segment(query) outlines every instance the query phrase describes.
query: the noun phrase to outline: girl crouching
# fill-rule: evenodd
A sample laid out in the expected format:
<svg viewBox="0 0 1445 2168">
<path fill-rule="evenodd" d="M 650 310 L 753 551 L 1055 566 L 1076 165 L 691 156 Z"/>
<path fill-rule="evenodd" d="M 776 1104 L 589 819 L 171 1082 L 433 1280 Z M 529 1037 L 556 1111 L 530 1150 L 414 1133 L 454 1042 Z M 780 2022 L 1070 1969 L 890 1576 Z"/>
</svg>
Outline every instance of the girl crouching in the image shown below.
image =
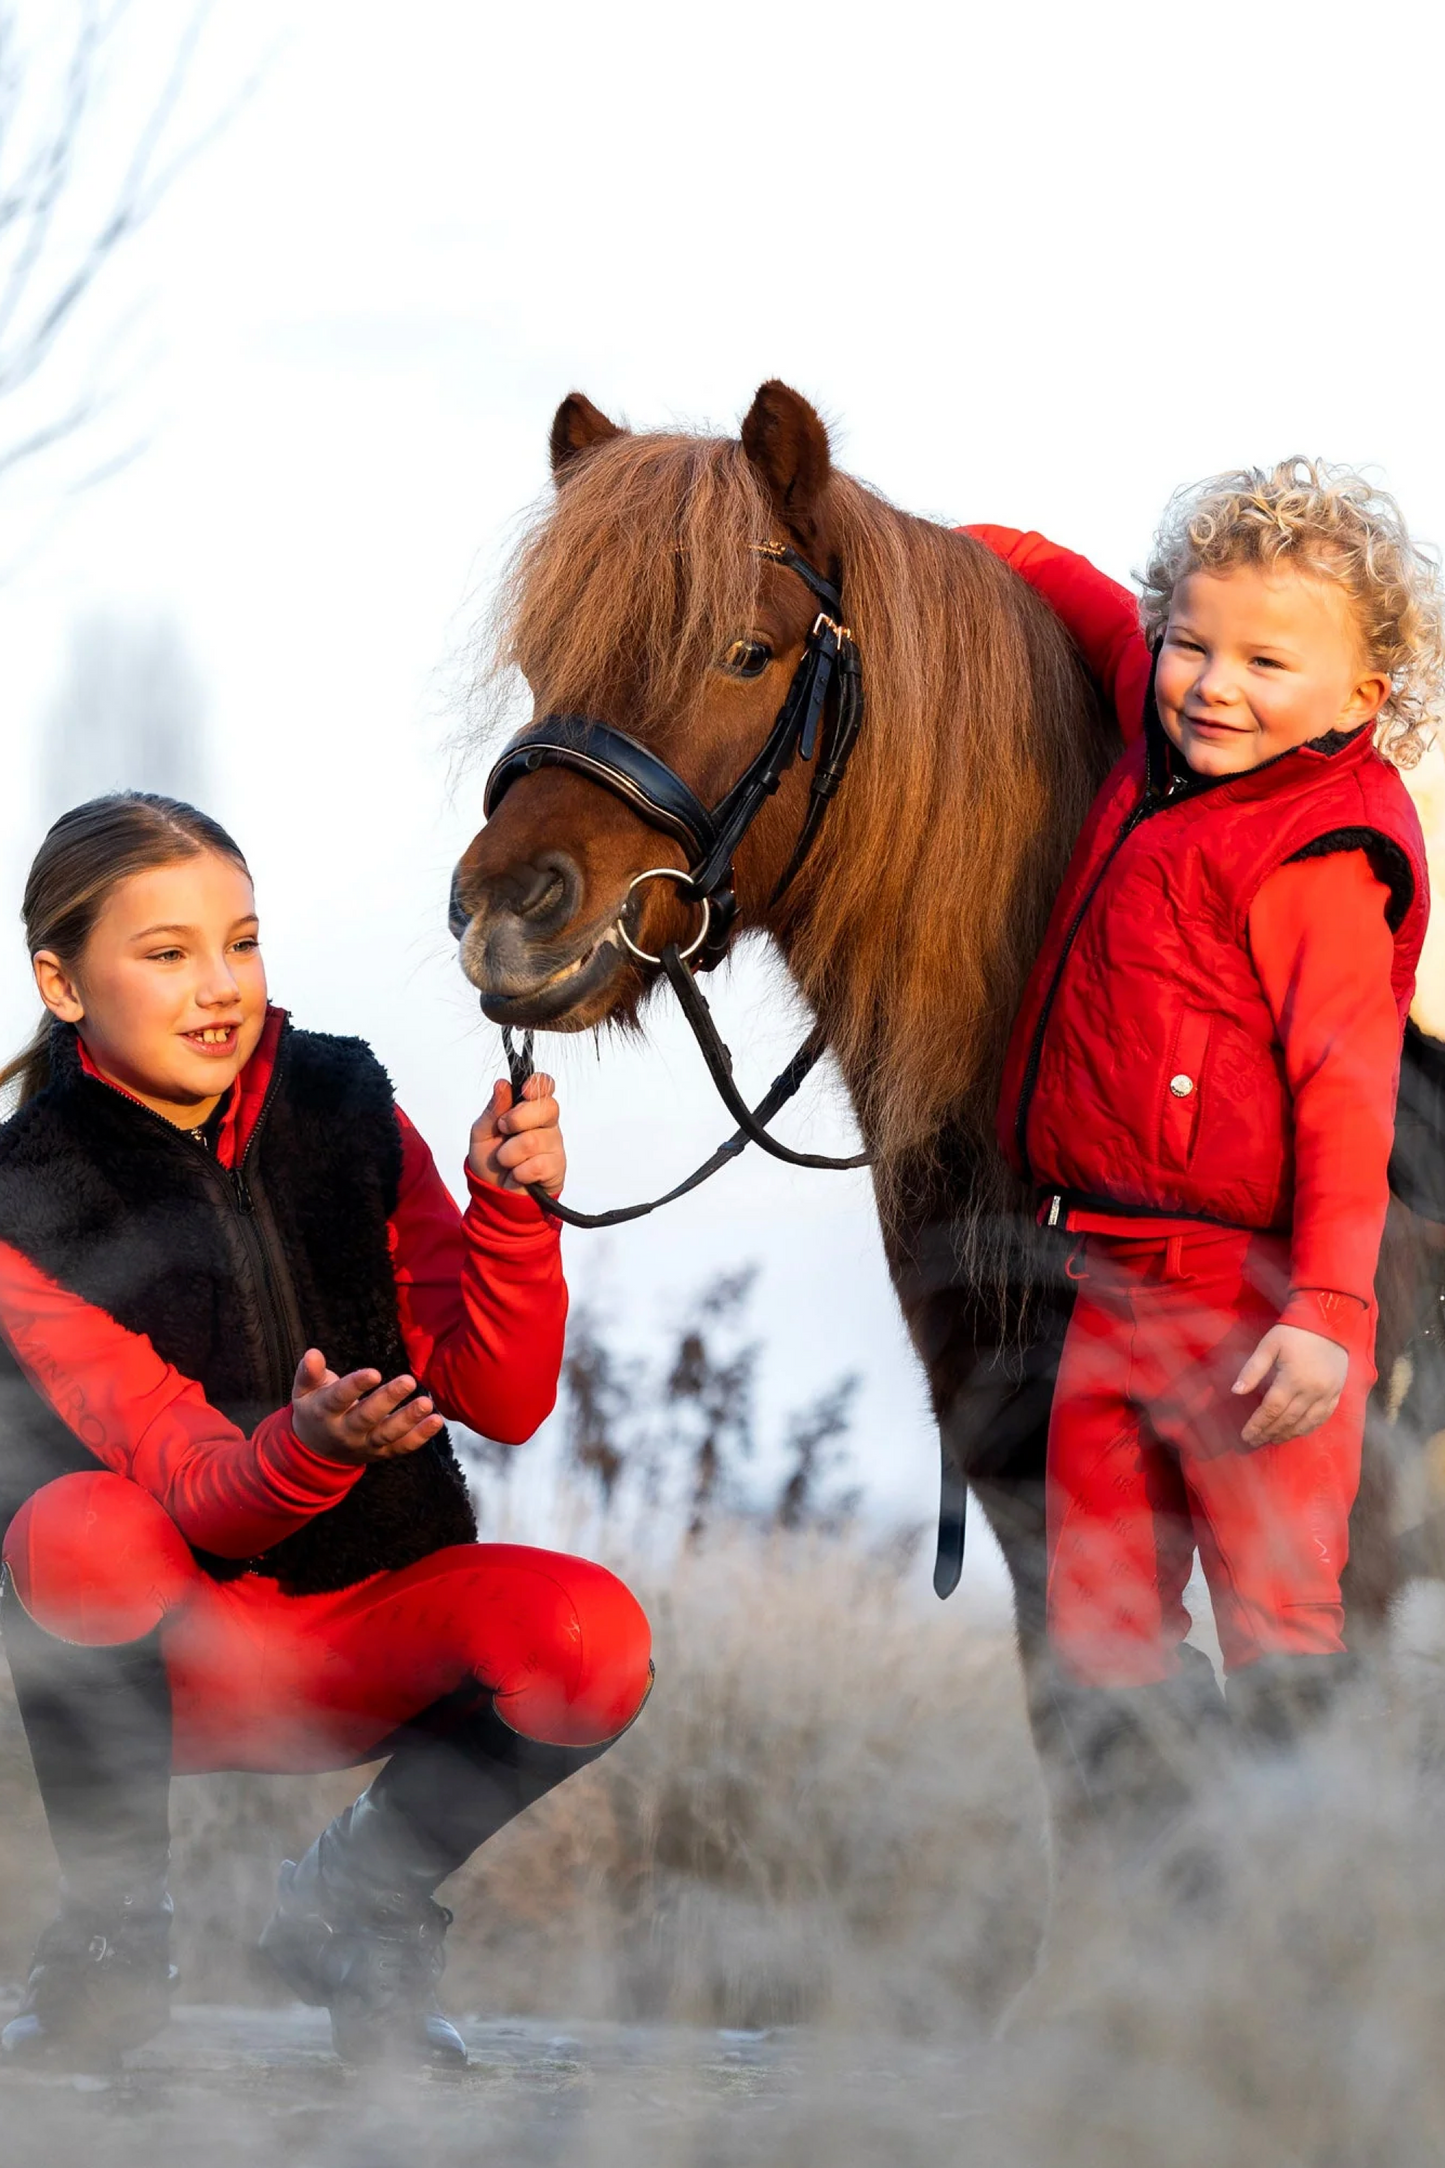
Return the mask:
<svg viewBox="0 0 1445 2168">
<path fill-rule="evenodd" d="M 55 823 L 33 864 L 23 909 L 45 1026 L 4 1080 L 19 1080 L 22 1104 L 0 1131 L 0 1512 L 4 1538 L 3 1639 L 63 1880 L 60 1915 L 40 1938 L 23 2010 L 2 2035 L 11 2056 L 86 2059 L 140 2043 L 165 2021 L 169 1985 L 168 1796 L 172 1772 L 324 1770 L 389 1756 L 383 1772 L 282 1876 L 262 1947 L 297 1995 L 329 2008 L 339 2053 L 465 2062 L 464 2043 L 435 2005 L 449 1915 L 432 1893 L 495 1830 L 608 1746 L 636 1717 L 651 1682 L 648 1624 L 629 1591 L 599 1566 L 537 1549 L 481 1543 L 444 1416 L 505 1442 L 527 1439 L 554 1403 L 567 1301 L 556 1230 L 519 1183 L 559 1190 L 566 1165 L 550 1079 L 533 1078 L 523 1105 L 501 1084 L 471 1133 L 463 1216 L 363 1042 L 302 1032 L 268 1002 L 251 881 L 237 845 L 207 816 L 167 798 L 127 793 L 82 806 Z"/>
</svg>

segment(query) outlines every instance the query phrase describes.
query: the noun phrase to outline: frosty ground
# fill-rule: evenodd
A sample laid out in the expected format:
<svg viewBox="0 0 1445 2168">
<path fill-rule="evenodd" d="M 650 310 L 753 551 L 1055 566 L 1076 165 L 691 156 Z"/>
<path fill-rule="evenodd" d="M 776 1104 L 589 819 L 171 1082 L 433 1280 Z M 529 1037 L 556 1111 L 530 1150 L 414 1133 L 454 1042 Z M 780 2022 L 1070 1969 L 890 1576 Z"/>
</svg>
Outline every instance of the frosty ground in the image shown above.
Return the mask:
<svg viewBox="0 0 1445 2168">
<path fill-rule="evenodd" d="M 456 2078 L 389 2080 L 334 2064 L 321 2017 L 286 2006 L 250 1954 L 281 1856 L 302 1844 L 360 1778 L 191 1780 L 176 1785 L 180 1997 L 175 2024 L 113 2079 L 47 2080 L 0 2072 L 4 2161 L 151 2168 L 200 2160 L 370 2168 L 405 2160 L 729 2168 L 728 2164 L 976 2163 L 982 2168 L 1213 2168 L 1421 2168 L 1442 2158 L 1445 2009 L 1445 1605 L 1424 1589 L 1406 1607 L 1376 1706 L 1355 1707 L 1296 1765 L 1239 1773 L 1211 1806 L 1207 1830 L 1228 1867 L 1207 1905 L 1177 1915 L 1161 1904 L 1123 1920 L 1103 1901 L 1070 1914 L 1071 1960 L 1090 1988 L 1084 2012 L 994 2046 L 992 2027 L 1028 1971 L 1044 1907 L 1043 1810 L 1009 1641 L 996 1622 L 921 1600 L 909 1576 L 857 1538 L 769 1538 L 734 1531 L 685 1556 L 644 1593 L 658 1629 L 659 1687 L 646 1718 L 617 1749 L 501 1837 L 442 1892 L 457 1912 L 445 2001 L 464 2021 L 474 2066 Z M 0 1976 L 16 1984 L 50 1900 L 51 1864 L 12 1710 L 0 1732 Z"/>
</svg>

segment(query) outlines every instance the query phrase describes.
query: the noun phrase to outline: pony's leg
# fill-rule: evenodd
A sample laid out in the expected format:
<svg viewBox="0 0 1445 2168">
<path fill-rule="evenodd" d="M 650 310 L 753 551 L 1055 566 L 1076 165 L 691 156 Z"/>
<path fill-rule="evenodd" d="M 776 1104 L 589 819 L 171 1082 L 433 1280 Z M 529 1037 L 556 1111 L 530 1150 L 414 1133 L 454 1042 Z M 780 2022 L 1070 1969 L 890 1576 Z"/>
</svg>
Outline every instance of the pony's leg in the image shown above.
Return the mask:
<svg viewBox="0 0 1445 2168">
<path fill-rule="evenodd" d="M 1407 1578 L 1407 1549 L 1396 1526 L 1400 1485 L 1397 1455 L 1404 1443 L 1377 1388 L 1366 1407 L 1359 1488 L 1350 1515 L 1349 1560 L 1341 1576 L 1341 1594 L 1345 1606 L 1347 1643 L 1357 1654 L 1382 1648 L 1391 1610 Z"/>
<path fill-rule="evenodd" d="M 999 1544 L 1010 1576 L 1027 1711 L 1047 1800 L 1040 1939 L 1031 1973 L 1000 2016 L 1003 2030 L 1060 2016 L 1087 2002 L 1096 1954 L 1121 1932 L 1130 1909 L 1118 1877 L 1117 1821 L 1132 1807 L 1136 1824 L 1166 1827 L 1181 1791 L 1174 1768 L 1174 1692 L 1166 1689 L 1128 1698 L 1077 1686 L 1053 1662 L 1046 1631 L 1047 1562 L 1045 1469 L 1054 1389 L 1072 1302 L 1070 1289 L 1038 1296 L 1026 1313 L 1031 1323 L 1003 1348 L 980 1330 L 978 1311 L 964 1293 L 938 1293 L 915 1306 L 909 1322 L 926 1359 L 940 1416 L 941 1447 L 967 1473 L 972 1495 Z M 1201 1687 L 1211 1715 L 1223 1710 L 1206 1660 L 1203 1680 L 1186 1679 L 1185 1688 Z"/>
<path fill-rule="evenodd" d="M 1081 1825 L 1091 1822 L 1094 1812 L 1093 1793 L 1078 1753 L 1079 1724 L 1070 1722 L 1070 1711 L 1079 1691 L 1062 1675 L 1051 1653 L 1046 1630 L 1047 1563 L 1044 1480 L 1041 1467 L 1037 1475 L 977 1478 L 971 1491 L 1000 1547 L 1012 1580 L 1016 1637 L 1024 1684 L 1026 1712 L 1048 1802 L 1050 1855 L 1055 1859 Z"/>
<path fill-rule="evenodd" d="M 1376 1281 L 1379 1318 L 1375 1349 L 1379 1377 L 1368 1404 L 1360 1491 L 1351 1518 L 1350 1558 L 1343 1579 L 1349 1646 L 1367 1652 L 1382 1639 L 1394 1600 L 1411 1578 L 1445 1578 L 1445 1498 L 1432 1442 L 1445 1428 L 1445 1364 L 1440 1351 L 1441 1304 L 1445 1297 L 1445 1225 L 1422 1216 L 1392 1197 L 1385 1226 Z"/>
<path fill-rule="evenodd" d="M 1057 1346 L 1030 1349 L 1032 1376 L 1025 1385 L 1016 1362 L 1003 1363 L 997 1351 L 975 1351 L 973 1366 L 951 1380 L 952 1391 L 940 1423 L 942 1449 L 970 1474 L 970 1493 L 1000 1547 L 1012 1584 L 1014 1619 L 1028 1718 L 1045 1793 L 1046 1815 L 1040 1866 L 1039 1937 L 1029 1972 L 1000 2012 L 1000 2030 L 1011 2030 L 1076 1999 L 1072 1956 L 1092 1945 L 1107 1905 L 1107 1876 L 1094 1858 L 1091 1786 L 1078 1749 L 1078 1728 L 1066 1722 L 1072 1691 L 1053 1666 L 1046 1633 L 1045 1457 Z"/>
<path fill-rule="evenodd" d="M 1039 1297 L 1028 1313 L 1028 1323 L 1005 1345 L 969 1290 L 945 1289 L 905 1307 L 910 1327 L 928 1370 L 944 1459 L 960 1471 L 998 1543 L 1010 1576 L 1017 1643 L 1024 1674 L 1029 1722 L 1052 1800 L 1067 1797 L 1071 1755 L 1060 1723 L 1058 1690 L 1049 1661 L 1046 1628 L 1046 1553 L 1045 1466 L 1054 1387 L 1071 1305 L 1068 1295 Z"/>
</svg>

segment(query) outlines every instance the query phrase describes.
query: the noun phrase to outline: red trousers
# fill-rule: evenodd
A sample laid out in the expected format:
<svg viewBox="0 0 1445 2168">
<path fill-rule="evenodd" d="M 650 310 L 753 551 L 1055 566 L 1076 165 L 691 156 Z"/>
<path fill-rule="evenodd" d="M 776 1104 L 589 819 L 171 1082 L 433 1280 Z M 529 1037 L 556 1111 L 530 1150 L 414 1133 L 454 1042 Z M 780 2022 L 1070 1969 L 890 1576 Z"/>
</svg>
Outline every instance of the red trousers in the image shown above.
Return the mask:
<svg viewBox="0 0 1445 2168">
<path fill-rule="evenodd" d="M 1230 1387 L 1246 1359 L 1279 1316 L 1288 1292 L 1289 1246 L 1284 1238 L 1211 1230 L 1168 1238 L 1087 1237 L 1072 1267 L 1080 1287 L 1062 1357 L 1048 1444 L 1049 1631 L 1067 1670 L 1083 1684 L 1129 1687 L 1170 1677 L 1190 1623 L 1182 1598 L 1198 1548 L 1227 1669 L 1239 1669 L 1270 1653 L 1332 1653 L 1343 1649 L 1340 1579 L 1348 1551 L 1348 1519 L 1358 1486 L 1366 1398 L 1373 1380 L 1373 1317 L 1367 1318 L 1340 1403 L 1331 1418 L 1311 1434 L 1274 1446 L 1245 1448 L 1239 1435 L 1261 1396 L 1234 1396 Z"/>
<path fill-rule="evenodd" d="M 225 1770 L 304 1771 L 341 1767 L 368 1758 L 392 1732 L 450 1693 L 475 1682 L 493 1693 L 498 1713 L 513 1730 L 545 1743 L 582 1747 L 611 1739 L 633 1719 L 646 1696 L 650 1675 L 649 1624 L 634 1597 L 610 1571 L 578 1558 L 510 1544 L 450 1546 L 400 1571 L 383 1573 L 337 1593 L 288 1597 L 273 1580 L 250 1573 L 219 1583 L 200 1570 L 175 1524 L 147 1490 L 109 1471 L 64 1476 L 36 1493 L 11 1523 L 4 1560 L 27 1612 L 51 1635 L 88 1645 L 131 1641 L 159 1628 L 174 1710 L 174 1767 L 179 1774 Z"/>
</svg>

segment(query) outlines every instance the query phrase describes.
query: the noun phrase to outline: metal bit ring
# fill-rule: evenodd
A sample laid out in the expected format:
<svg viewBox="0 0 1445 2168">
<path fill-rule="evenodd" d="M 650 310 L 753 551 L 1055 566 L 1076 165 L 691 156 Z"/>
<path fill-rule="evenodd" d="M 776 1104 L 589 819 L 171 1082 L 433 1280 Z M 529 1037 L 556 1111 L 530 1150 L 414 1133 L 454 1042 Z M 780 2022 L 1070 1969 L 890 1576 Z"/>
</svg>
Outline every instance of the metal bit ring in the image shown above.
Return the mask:
<svg viewBox="0 0 1445 2168">
<path fill-rule="evenodd" d="M 686 869 L 673 866 L 659 866 L 639 872 L 629 883 L 627 902 L 637 886 L 658 878 L 669 878 L 680 885 L 690 883 L 691 876 Z M 702 923 L 698 934 L 688 946 L 679 951 L 680 960 L 687 961 L 701 949 L 709 933 L 712 913 L 710 900 L 703 895 L 686 898 L 701 907 Z M 624 947 L 636 959 L 650 965 L 661 966 L 662 957 L 643 950 L 630 936 L 625 926 L 625 913 L 618 915 L 617 930 Z"/>
</svg>

